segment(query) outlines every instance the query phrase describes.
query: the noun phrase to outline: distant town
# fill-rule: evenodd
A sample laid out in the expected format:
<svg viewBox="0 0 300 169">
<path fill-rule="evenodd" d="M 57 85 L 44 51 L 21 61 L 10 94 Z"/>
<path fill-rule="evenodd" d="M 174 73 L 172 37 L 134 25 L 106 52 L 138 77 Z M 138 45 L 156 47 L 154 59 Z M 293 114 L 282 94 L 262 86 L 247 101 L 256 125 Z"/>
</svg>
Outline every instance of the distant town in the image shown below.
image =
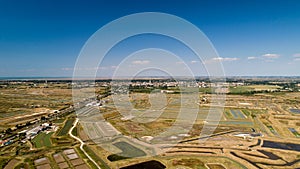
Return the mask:
<svg viewBox="0 0 300 169">
<path fill-rule="evenodd" d="M 183 166 L 187 163 L 192 169 L 200 165 L 205 168 L 253 168 L 292 167 L 296 169 L 299 165 L 300 146 L 298 142 L 300 137 L 299 109 L 300 77 L 234 77 L 212 80 L 206 77 L 194 79 L 182 78 L 156 78 L 79 80 L 63 79 L 1 79 L 0 84 L 1 101 L 0 112 L 0 131 L 1 169 L 16 165 L 20 168 L 130 168 L 155 165 L 159 168 L 165 168 Z M 226 94 L 223 107 L 214 107 L 212 99 L 220 94 Z M 179 107 L 186 118 L 194 119 L 194 123 L 177 123 Z M 176 132 L 159 136 L 162 132 L 166 131 L 176 123 Z M 208 117 L 210 111 L 220 115 L 218 122 Z M 195 89 L 199 101 L 191 99 L 191 89 Z M 203 128 L 213 130 L 211 134 L 203 136 L 201 132 Z M 130 110 L 124 103 L 126 96 L 132 106 Z M 74 103 L 74 92 L 79 92 L 79 97 Z M 163 95 L 167 102 L 163 103 L 161 99 Z M 149 113 L 139 114 L 147 110 L 150 109 Z M 92 92 L 95 97 L 89 97 Z M 145 121 L 140 124 L 139 119 Z M 168 162 L 172 156 L 172 163 Z M 191 129 L 186 130 L 189 124 Z M 192 112 L 197 112 L 195 117 Z"/>
</svg>

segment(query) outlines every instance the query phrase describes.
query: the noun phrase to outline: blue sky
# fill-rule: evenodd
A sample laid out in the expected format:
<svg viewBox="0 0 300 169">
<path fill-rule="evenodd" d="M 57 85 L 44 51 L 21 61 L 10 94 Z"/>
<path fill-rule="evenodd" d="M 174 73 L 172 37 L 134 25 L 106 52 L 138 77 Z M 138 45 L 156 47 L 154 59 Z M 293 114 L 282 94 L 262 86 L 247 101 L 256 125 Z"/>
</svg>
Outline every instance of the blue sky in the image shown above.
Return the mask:
<svg viewBox="0 0 300 169">
<path fill-rule="evenodd" d="M 202 1 L 157 0 L 149 1 L 142 0 L 98 1 L 61 1 L 57 0 L 49 1 L 35 1 L 31 0 L 23 1 L 12 0 L 10 1 L 0 0 L 0 77 L 13 76 L 71 76 L 76 59 L 81 49 L 90 36 L 103 26 L 113 20 L 126 15 L 139 12 L 161 12 L 173 14 L 190 21 L 205 33 L 217 50 L 224 67 L 226 75 L 252 75 L 256 76 L 275 75 L 300 76 L 300 2 L 296 0 L 280 1 L 273 0 L 269 1 L 225 1 L 221 0 L 217 1 L 212 0 Z M 114 53 L 120 53 L 115 55 L 108 55 L 103 66 L 99 70 L 103 76 L 111 74 L 122 58 L 122 47 L 116 47 Z M 149 44 L 143 47 L 159 47 L 159 38 L 148 38 Z M 189 55 L 185 58 L 186 64 L 192 67 L 195 60 L 189 60 Z M 162 48 L 172 48 L 172 42 L 169 47 L 161 43 Z M 135 38 L 137 45 L 140 38 Z M 133 45 L 132 49 L 141 48 Z"/>
</svg>

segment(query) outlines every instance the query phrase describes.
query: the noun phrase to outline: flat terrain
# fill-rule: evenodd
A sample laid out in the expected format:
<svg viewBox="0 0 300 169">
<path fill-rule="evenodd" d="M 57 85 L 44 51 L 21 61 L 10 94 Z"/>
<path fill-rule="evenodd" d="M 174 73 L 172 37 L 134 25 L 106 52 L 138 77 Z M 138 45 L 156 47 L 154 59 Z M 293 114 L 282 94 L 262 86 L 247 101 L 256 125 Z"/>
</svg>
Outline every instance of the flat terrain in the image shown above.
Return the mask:
<svg viewBox="0 0 300 169">
<path fill-rule="evenodd" d="M 182 166 L 193 168 L 271 168 L 275 167 L 282 168 L 289 168 L 300 167 L 300 153 L 297 149 L 289 150 L 274 146 L 264 146 L 264 140 L 273 140 L 282 144 L 288 142 L 297 144 L 296 147 L 299 147 L 297 134 L 300 130 L 300 126 L 298 121 L 300 118 L 295 110 L 290 111 L 291 108 L 298 109 L 297 99 L 300 97 L 300 93 L 261 93 L 250 95 L 227 95 L 225 107 L 213 135 L 204 142 L 196 142 L 199 140 L 193 138 L 199 136 L 204 125 L 209 123 L 214 124 L 214 122 L 207 121 L 206 118 L 210 110 L 209 103 L 200 104 L 198 108 L 192 106 L 192 101 L 182 106 L 179 95 L 171 94 L 167 94 L 167 103 L 157 118 L 155 118 L 155 122 L 137 123 L 132 120 L 122 120 L 122 115 L 117 114 L 113 117 L 109 117 L 109 122 L 120 131 L 124 134 L 133 136 L 139 140 L 151 143 L 155 143 L 144 140 L 145 136 L 155 136 L 172 126 L 178 117 L 179 112 L 178 107 L 183 107 L 187 106 L 189 110 L 198 109 L 197 117 L 191 129 L 184 137 L 177 135 L 169 135 L 169 138 L 188 140 L 176 146 L 167 142 L 168 138 L 164 138 L 167 144 L 165 146 L 170 148 L 165 149 L 163 155 L 172 158 L 179 156 L 179 160 L 169 163 L 163 160 L 162 156 L 158 159 L 169 168 L 174 168 Z M 134 93 L 130 96 L 132 102 L 137 110 L 143 111 L 150 107 L 147 94 L 139 93 Z M 272 90 L 278 89 L 278 86 L 246 86 L 256 90 Z M 243 133 L 258 133 L 254 137 L 242 136 L 244 137 L 234 136 Z M 149 112 L 153 114 L 147 115 L 143 114 L 143 118 L 147 120 L 151 119 L 156 116 L 155 112 Z M 216 160 L 216 157 L 226 157 L 229 161 L 234 160 L 231 164 L 220 159 Z M 107 97 L 107 108 L 112 108 L 111 99 Z M 185 156 L 195 156 L 195 159 L 184 159 Z M 209 98 L 213 95 L 204 94 L 205 98 Z M 129 110 L 124 107 L 122 114 Z M 125 161 L 120 163 L 123 165 L 127 165 Z M 133 114 L 134 116 L 141 117 L 137 114 Z M 188 112 L 183 112 L 188 116 Z M 210 157 L 215 160 L 209 160 Z M 227 133 L 225 131 L 233 131 Z M 110 165 L 114 166 L 114 162 Z"/>
<path fill-rule="evenodd" d="M 299 142 L 300 124 L 300 92 L 279 92 L 278 85 L 261 85 L 231 86 L 222 108 L 212 105 L 215 95 L 208 92 L 209 88 L 201 89 L 196 99 L 185 93 L 152 93 L 151 97 L 148 93 L 140 89 L 136 92 L 131 92 L 128 99 L 126 95 L 120 94 L 115 98 L 111 95 L 101 96 L 101 106 L 83 106 L 75 113 L 71 106 L 71 91 L 70 84 L 48 84 L 42 83 L 35 86 L 20 84 L 13 85 L 9 88 L 0 88 L 0 99 L 4 104 L 0 104 L 0 131 L 3 130 L 0 141 L 13 140 L 0 147 L 0 168 L 64 168 L 97 168 L 79 148 L 80 142 L 70 137 L 68 133 L 73 125 L 76 118 L 80 119 L 72 133 L 85 142 L 84 149 L 91 158 L 104 169 L 113 168 L 128 168 L 136 166 L 154 164 L 161 168 L 193 168 L 214 169 L 247 168 L 300 168 L 300 146 Z M 44 123 L 50 123 L 55 127 L 40 132 L 26 140 L 18 133 L 39 126 Z M 84 93 L 90 92 L 91 88 L 79 89 Z M 55 113 L 54 110 L 61 110 L 62 114 Z M 104 91 L 105 87 L 96 91 Z M 126 103 L 127 98 L 131 106 Z M 32 124 L 26 124 L 32 120 Z M 17 125 L 26 125 L 22 127 Z"/>
<path fill-rule="evenodd" d="M 52 145 L 50 137 L 52 136 L 53 132 L 51 132 L 47 134 L 43 133 L 41 133 L 37 136 L 32 139 L 32 141 L 34 144 L 36 148 L 40 148 L 45 146 L 47 147 L 51 147 Z"/>
</svg>

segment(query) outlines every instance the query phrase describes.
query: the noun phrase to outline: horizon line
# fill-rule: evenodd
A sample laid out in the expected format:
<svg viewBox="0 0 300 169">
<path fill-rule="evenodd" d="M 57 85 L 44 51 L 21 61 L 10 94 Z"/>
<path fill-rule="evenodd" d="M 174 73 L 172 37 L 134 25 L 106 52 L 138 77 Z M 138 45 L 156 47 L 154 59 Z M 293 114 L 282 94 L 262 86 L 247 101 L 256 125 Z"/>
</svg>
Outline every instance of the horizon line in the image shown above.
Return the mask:
<svg viewBox="0 0 300 169">
<path fill-rule="evenodd" d="M 97 77 L 77 77 L 75 78 L 71 76 L 0 76 L 0 81 L 7 80 L 99 80 L 118 79 L 132 79 L 132 77 L 130 76 L 110 77 L 112 76 L 103 77 L 105 76 Z M 229 76 L 193 76 L 194 79 L 195 78 L 243 78 L 300 78 L 300 75 L 252 75 L 233 75 Z M 191 78 L 192 76 L 138 76 L 133 78 L 134 79 L 145 79 L 149 78 L 156 79 L 160 79 L 179 78 Z"/>
</svg>

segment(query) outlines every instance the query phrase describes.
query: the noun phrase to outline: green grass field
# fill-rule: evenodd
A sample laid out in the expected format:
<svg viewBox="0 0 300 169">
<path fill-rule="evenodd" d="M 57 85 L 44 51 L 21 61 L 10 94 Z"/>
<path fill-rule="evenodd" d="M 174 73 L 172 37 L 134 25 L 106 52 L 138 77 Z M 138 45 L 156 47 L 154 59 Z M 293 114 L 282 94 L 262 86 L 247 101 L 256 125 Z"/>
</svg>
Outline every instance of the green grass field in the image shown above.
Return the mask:
<svg viewBox="0 0 300 169">
<path fill-rule="evenodd" d="M 231 94 L 245 94 L 253 90 L 253 89 L 246 86 L 239 86 L 235 87 L 230 87 L 229 90 Z"/>
<path fill-rule="evenodd" d="M 41 133 L 40 133 L 33 139 L 32 140 L 32 141 L 34 144 L 36 148 L 47 147 L 51 147 L 52 145 L 51 140 L 50 138 L 53 133 L 54 132 L 51 132 L 47 134 L 43 132 Z"/>
<path fill-rule="evenodd" d="M 84 145 L 83 149 L 87 152 L 87 154 L 99 164 L 101 168 L 106 169 L 110 169 L 110 167 L 96 154 L 95 153 L 91 148 L 85 145 Z"/>
<path fill-rule="evenodd" d="M 214 89 L 213 91 L 213 88 L 209 87 L 210 88 L 199 88 L 199 92 L 202 93 L 213 93 Z"/>
<path fill-rule="evenodd" d="M 4 168 L 9 161 L 11 159 L 7 158 L 0 158 L 0 168 Z"/>
<path fill-rule="evenodd" d="M 72 133 L 74 136 L 78 136 L 77 126 L 78 127 L 77 125 L 76 127 L 74 127 L 73 131 L 72 129 Z"/>
<path fill-rule="evenodd" d="M 229 88 L 230 94 L 250 94 L 254 91 L 258 92 L 267 91 L 272 91 L 280 89 L 280 87 L 276 85 L 251 85 L 249 86 L 241 86 L 231 87 Z"/>
<path fill-rule="evenodd" d="M 85 159 L 87 163 L 91 168 L 92 169 L 98 169 L 94 163 L 87 158 L 87 157 L 84 153 L 79 147 L 75 147 L 76 150 L 81 158 Z"/>
<path fill-rule="evenodd" d="M 118 154 L 113 154 L 109 156 L 108 155 L 108 160 L 112 161 L 116 161 L 129 158 L 145 156 L 146 154 L 145 152 L 132 145 L 122 141 L 123 142 L 119 142 L 112 144 L 115 146 L 121 150 L 122 150 L 122 152 Z"/>
<path fill-rule="evenodd" d="M 57 119 L 52 122 L 56 123 L 63 123 L 65 120 L 65 118 L 61 119 Z"/>
<path fill-rule="evenodd" d="M 68 119 L 65 123 L 63 127 L 59 132 L 59 133 L 56 135 L 61 136 L 67 135 L 75 120 L 74 118 L 70 118 L 72 119 Z"/>
</svg>

